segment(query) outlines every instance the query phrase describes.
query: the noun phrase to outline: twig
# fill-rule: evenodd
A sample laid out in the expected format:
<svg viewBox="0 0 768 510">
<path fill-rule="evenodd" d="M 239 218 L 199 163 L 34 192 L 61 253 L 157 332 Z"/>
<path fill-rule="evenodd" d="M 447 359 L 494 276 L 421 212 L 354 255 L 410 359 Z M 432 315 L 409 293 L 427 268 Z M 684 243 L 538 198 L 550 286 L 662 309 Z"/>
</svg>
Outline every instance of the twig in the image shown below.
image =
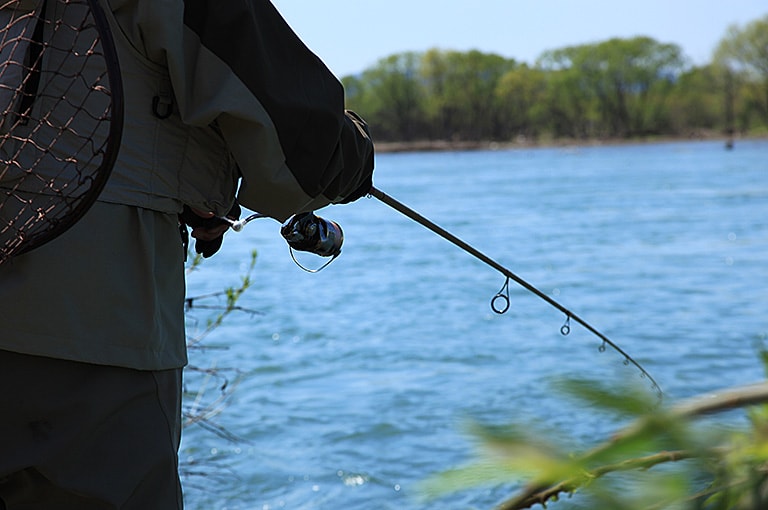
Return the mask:
<svg viewBox="0 0 768 510">
<path fill-rule="evenodd" d="M 671 418 L 691 418 L 728 411 L 753 405 L 768 403 L 768 381 L 754 384 L 732 388 L 706 394 L 688 399 L 672 407 L 668 412 Z M 573 478 L 550 485 L 537 484 L 525 488 L 515 496 L 499 505 L 497 510 L 513 510 L 526 509 L 538 504 L 546 505 L 546 502 L 562 493 L 572 493 L 580 487 L 583 479 Z M 624 461 L 595 468 L 587 474 L 590 479 L 597 478 L 611 472 L 638 469 L 647 469 L 661 463 L 693 458 L 702 456 L 702 452 L 672 451 Z M 609 441 L 588 452 L 585 456 L 591 456 L 607 449 L 617 442 L 640 432 L 646 424 L 644 419 L 640 419 L 613 436 Z M 710 449 L 709 451 L 714 453 L 718 450 Z"/>
<path fill-rule="evenodd" d="M 536 504 L 544 504 L 550 499 L 557 496 L 561 493 L 572 493 L 581 485 L 584 478 L 594 479 L 612 472 L 640 469 L 649 469 L 656 465 L 667 462 L 673 462 L 697 457 L 699 455 L 687 451 L 678 450 L 674 451 L 666 451 L 651 455 L 628 460 L 595 468 L 580 478 L 572 478 L 544 488 L 539 486 L 529 488 L 514 498 L 505 502 L 499 506 L 497 510 L 516 510 L 530 508 Z"/>
</svg>

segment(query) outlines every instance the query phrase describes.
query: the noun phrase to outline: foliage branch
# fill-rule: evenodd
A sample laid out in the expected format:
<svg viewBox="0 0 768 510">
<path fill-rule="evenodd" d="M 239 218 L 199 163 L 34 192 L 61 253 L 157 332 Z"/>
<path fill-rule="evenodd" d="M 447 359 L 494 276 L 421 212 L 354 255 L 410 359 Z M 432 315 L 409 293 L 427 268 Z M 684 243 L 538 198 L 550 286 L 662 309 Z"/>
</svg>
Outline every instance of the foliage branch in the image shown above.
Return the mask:
<svg viewBox="0 0 768 510">
<path fill-rule="evenodd" d="M 632 388 L 609 388 L 600 383 L 581 380 L 568 380 L 557 384 L 558 388 L 572 398 L 585 402 L 597 411 L 607 412 L 631 421 L 608 440 L 592 448 L 584 450 L 572 449 L 562 443 L 563 432 L 536 432 L 535 427 L 518 425 L 499 427 L 472 425 L 471 432 L 481 446 L 478 457 L 469 465 L 442 473 L 424 483 L 425 494 L 434 497 L 480 485 L 507 483 L 524 484 L 515 495 L 498 506 L 498 510 L 518 510 L 555 502 L 565 495 L 578 494 L 580 501 L 586 500 L 592 508 L 661 509 L 756 510 L 768 507 L 768 382 L 730 388 L 689 399 L 668 407 L 654 408 L 653 396 Z M 747 426 L 736 426 L 733 410 L 743 410 Z M 761 356 L 768 371 L 768 354 L 764 351 Z M 715 415 L 722 417 L 722 423 L 712 422 Z"/>
</svg>

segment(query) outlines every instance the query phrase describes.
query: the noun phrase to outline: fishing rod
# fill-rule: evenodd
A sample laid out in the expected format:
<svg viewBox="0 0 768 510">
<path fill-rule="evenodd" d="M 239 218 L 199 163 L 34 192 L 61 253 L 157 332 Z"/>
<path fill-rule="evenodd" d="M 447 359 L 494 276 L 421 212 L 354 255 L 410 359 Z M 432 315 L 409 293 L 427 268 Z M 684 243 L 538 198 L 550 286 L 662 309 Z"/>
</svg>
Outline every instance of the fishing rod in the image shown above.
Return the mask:
<svg viewBox="0 0 768 510">
<path fill-rule="evenodd" d="M 500 291 L 491 299 L 491 308 L 498 314 L 504 314 L 509 308 L 509 280 L 513 281 L 525 289 L 534 294 L 567 316 L 565 322 L 559 330 L 564 337 L 570 333 L 570 320 L 575 321 L 603 341 L 599 348 L 601 353 L 609 346 L 624 357 L 624 365 L 633 364 L 640 372 L 641 377 L 646 378 L 661 399 L 663 394 L 661 388 L 652 376 L 633 358 L 615 343 L 602 333 L 576 314 L 513 272 L 420 214 L 377 188 L 372 187 L 369 194 L 383 203 L 430 230 L 498 271 L 507 278 Z"/>
<path fill-rule="evenodd" d="M 579 324 L 602 341 L 598 351 L 604 352 L 608 345 L 623 357 L 625 366 L 631 364 L 639 370 L 641 377 L 647 378 L 661 400 L 663 393 L 661 388 L 652 376 L 633 358 L 609 338 L 579 316 L 504 266 L 415 211 L 377 188 L 372 187 L 368 194 L 430 230 L 499 272 L 506 277 L 505 283 L 491 301 L 491 309 L 498 314 L 505 314 L 510 307 L 509 284 L 511 280 L 543 300 L 564 314 L 566 318 L 560 329 L 561 335 L 566 336 L 571 332 L 571 320 Z M 309 272 L 316 273 L 324 268 L 339 256 L 344 237 L 340 226 L 336 223 L 317 216 L 310 212 L 296 214 L 281 226 L 281 233 L 291 249 L 291 258 L 302 269 Z M 293 250 L 310 252 L 323 257 L 332 257 L 320 269 L 308 269 L 300 264 L 293 254 Z M 253 214 L 239 221 L 223 217 L 217 218 L 230 225 L 233 230 L 240 232 L 246 224 L 255 219 L 266 217 L 261 214 Z"/>
</svg>

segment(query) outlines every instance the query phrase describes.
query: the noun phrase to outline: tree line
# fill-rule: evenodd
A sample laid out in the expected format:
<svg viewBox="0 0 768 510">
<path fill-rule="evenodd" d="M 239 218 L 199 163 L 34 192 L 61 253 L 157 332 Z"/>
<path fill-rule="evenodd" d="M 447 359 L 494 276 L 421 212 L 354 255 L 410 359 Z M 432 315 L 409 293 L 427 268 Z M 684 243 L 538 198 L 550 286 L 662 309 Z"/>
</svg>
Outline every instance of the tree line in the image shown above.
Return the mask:
<svg viewBox="0 0 768 510">
<path fill-rule="evenodd" d="M 722 38 L 710 62 L 702 66 L 691 66 L 679 45 L 659 42 L 649 37 L 615 38 L 600 42 L 561 48 L 544 52 L 532 66 L 492 53 L 433 49 L 423 52 L 405 52 L 387 56 L 358 75 L 342 77 L 348 107 L 365 116 L 377 141 L 408 142 L 430 140 L 465 141 L 507 141 L 567 138 L 578 139 L 632 138 L 654 136 L 694 136 L 700 133 L 766 133 L 768 122 L 768 15 L 742 27 L 732 26 Z"/>
</svg>

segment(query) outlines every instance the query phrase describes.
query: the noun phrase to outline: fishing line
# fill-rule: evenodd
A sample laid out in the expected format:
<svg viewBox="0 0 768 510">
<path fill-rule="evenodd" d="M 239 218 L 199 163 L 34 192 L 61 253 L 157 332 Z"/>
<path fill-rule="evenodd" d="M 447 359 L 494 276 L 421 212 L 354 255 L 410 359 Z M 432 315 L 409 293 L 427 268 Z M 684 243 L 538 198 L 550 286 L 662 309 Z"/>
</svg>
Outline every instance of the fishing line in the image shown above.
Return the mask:
<svg viewBox="0 0 768 510">
<path fill-rule="evenodd" d="M 243 219 L 234 220 L 225 216 L 218 216 L 215 218 L 224 223 L 228 224 L 233 231 L 237 232 L 241 232 L 246 224 L 256 219 L 269 217 L 267 215 L 258 213 L 254 213 Z"/>
<path fill-rule="evenodd" d="M 506 277 L 505 283 L 497 294 L 491 299 L 491 307 L 496 314 L 504 314 L 510 307 L 509 290 L 509 281 L 511 280 L 543 300 L 564 314 L 567 318 L 559 330 L 564 337 L 569 334 L 571 330 L 570 321 L 574 321 L 582 326 L 602 341 L 598 351 L 604 352 L 607 345 L 623 356 L 625 365 L 632 364 L 639 370 L 642 378 L 647 378 L 661 400 L 663 393 L 661 388 L 650 374 L 634 359 L 621 348 L 602 333 L 573 312 L 508 269 L 486 255 L 407 206 L 376 188 L 372 187 L 369 194 L 385 204 L 425 227 L 498 271 Z"/>
</svg>

